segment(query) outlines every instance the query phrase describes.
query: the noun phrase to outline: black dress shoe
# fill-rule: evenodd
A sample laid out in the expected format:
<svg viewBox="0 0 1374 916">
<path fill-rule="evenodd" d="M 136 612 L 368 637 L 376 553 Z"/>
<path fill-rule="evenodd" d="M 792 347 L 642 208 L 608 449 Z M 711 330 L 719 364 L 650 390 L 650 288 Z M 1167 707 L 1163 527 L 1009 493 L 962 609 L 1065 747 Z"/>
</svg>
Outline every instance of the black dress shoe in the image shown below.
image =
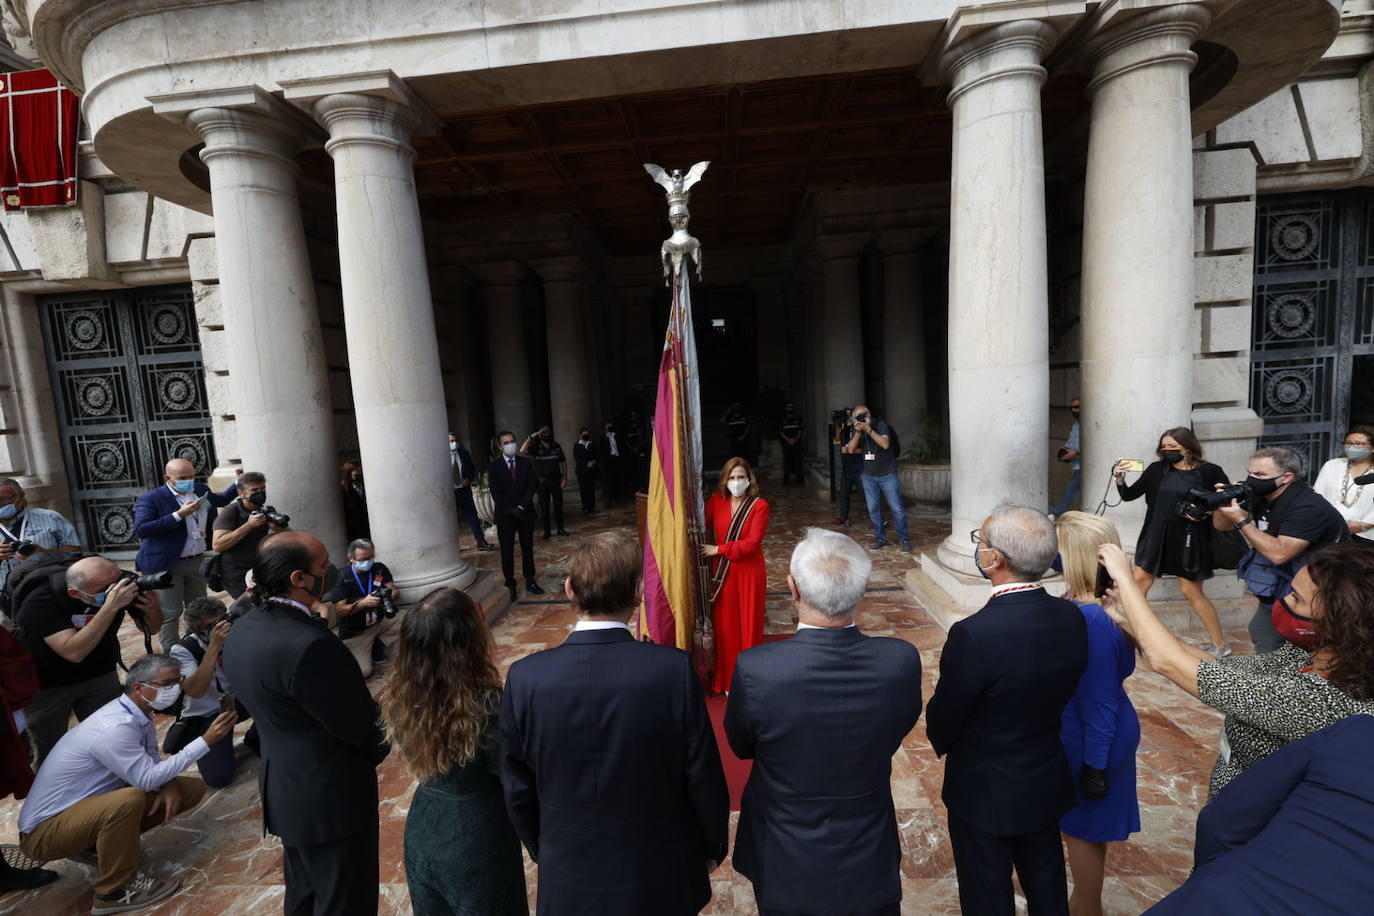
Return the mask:
<svg viewBox="0 0 1374 916">
<path fill-rule="evenodd" d="M 527 583 L 526 588 L 526 593 L 538 595 L 545 593 L 545 590 L 536 583 L 532 581 Z"/>
<path fill-rule="evenodd" d="M 495 545 L 485 542 L 484 542 L 477 545 L 477 551 L 486 552 L 496 550 Z"/>
<path fill-rule="evenodd" d="M 518 594 L 517 587 L 513 584 L 508 584 L 507 587 L 509 591 L 512 604 L 516 603 L 518 599 Z"/>
<path fill-rule="evenodd" d="M 569 536 L 569 532 L 564 529 L 560 528 L 556 530 L 558 536 Z"/>
<path fill-rule="evenodd" d="M 12 891 L 26 891 L 41 887 L 56 881 L 60 876 L 58 872 L 42 868 L 15 869 L 7 867 L 4 873 L 0 875 L 0 894 Z"/>
<path fill-rule="evenodd" d="M 550 532 L 546 531 L 542 536 L 544 540 L 549 540 L 552 536 Z"/>
</svg>

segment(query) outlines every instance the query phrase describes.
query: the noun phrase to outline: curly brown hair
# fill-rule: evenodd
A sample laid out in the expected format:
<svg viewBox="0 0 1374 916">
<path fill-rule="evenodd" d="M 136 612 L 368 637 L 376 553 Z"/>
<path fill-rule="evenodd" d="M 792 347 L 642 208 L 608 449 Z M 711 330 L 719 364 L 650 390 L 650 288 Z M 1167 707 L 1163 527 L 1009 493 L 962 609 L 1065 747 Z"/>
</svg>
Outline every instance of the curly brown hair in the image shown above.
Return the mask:
<svg viewBox="0 0 1374 916">
<path fill-rule="evenodd" d="M 492 657 L 493 640 L 482 614 L 468 595 L 451 587 L 433 590 L 402 616 L 393 673 L 378 697 L 382 720 L 390 740 L 402 749 L 416 778 L 423 781 L 442 775 L 458 765 L 470 763 L 477 754 L 490 718 L 499 709 L 502 681 Z"/>
<path fill-rule="evenodd" d="M 1317 636 L 1332 653 L 1327 676 L 1331 682 L 1355 699 L 1365 700 L 1374 698 L 1374 551 L 1358 546 L 1346 544 L 1325 547 L 1309 554 L 1305 568 L 1312 579 L 1324 613 L 1316 623 Z"/>
<path fill-rule="evenodd" d="M 352 474 L 355 470 L 361 472 L 362 465 L 358 459 L 347 459 L 340 466 L 340 488 L 346 490 L 352 486 Z"/>
</svg>

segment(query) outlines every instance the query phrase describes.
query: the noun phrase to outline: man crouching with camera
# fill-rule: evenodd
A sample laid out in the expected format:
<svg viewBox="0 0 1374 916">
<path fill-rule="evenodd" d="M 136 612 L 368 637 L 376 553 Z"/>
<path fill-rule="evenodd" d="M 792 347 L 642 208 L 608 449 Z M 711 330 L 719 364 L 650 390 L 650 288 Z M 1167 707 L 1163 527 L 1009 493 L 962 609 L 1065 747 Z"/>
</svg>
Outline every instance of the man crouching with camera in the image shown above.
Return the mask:
<svg viewBox="0 0 1374 916">
<path fill-rule="evenodd" d="M 24 712 L 26 724 L 36 746 L 36 768 L 65 733 L 71 714 L 81 721 L 121 693 L 116 669 L 120 656 L 118 631 L 127 611 L 139 619 L 145 634 L 157 631 L 164 621 L 158 596 L 106 558 L 86 557 L 64 566 L 40 566 L 35 556 L 30 569 L 18 568 L 11 572 L 10 588 L 18 637 L 35 659 L 40 689 Z"/>
<path fill-rule="evenodd" d="M 373 668 L 373 646 L 379 639 L 389 652 L 399 637 L 396 601 L 400 595 L 390 570 L 383 564 L 374 560 L 375 547 L 371 541 L 357 538 L 348 545 L 348 564 L 339 568 L 338 583 L 326 599 L 334 602 L 334 610 L 338 620 L 338 634 L 357 662 L 365 679 L 371 675 Z"/>
</svg>

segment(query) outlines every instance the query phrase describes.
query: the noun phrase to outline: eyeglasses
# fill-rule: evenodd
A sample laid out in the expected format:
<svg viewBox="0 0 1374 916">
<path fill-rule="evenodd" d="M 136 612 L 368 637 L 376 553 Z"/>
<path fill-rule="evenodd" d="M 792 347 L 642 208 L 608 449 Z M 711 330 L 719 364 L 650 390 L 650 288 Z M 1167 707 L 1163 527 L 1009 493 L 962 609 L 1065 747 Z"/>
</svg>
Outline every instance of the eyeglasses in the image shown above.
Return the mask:
<svg viewBox="0 0 1374 916">
<path fill-rule="evenodd" d="M 970 539 L 976 550 L 981 549 L 997 550 L 998 549 L 982 536 L 980 529 L 974 529 L 970 531 Z"/>
<path fill-rule="evenodd" d="M 156 682 L 144 682 L 146 686 L 151 686 L 159 689 L 180 684 L 184 681 L 184 676 L 176 676 L 178 677 Z"/>
</svg>

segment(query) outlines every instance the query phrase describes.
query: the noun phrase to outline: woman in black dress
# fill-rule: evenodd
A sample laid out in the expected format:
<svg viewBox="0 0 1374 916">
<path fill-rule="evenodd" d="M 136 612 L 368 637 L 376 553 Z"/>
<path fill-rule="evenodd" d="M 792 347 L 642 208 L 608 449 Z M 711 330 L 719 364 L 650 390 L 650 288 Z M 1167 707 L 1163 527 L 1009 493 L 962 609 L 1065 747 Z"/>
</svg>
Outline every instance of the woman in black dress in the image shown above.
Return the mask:
<svg viewBox="0 0 1374 916">
<path fill-rule="evenodd" d="M 349 459 L 342 463 L 340 470 L 340 487 L 343 502 L 346 534 L 349 541 L 370 538 L 370 525 L 363 479 L 361 462 L 356 459 Z"/>
<path fill-rule="evenodd" d="M 1167 430 L 1160 438 L 1156 453 L 1160 459 L 1148 465 L 1134 485 L 1125 484 L 1125 459 L 1114 466 L 1114 477 L 1122 500 L 1129 501 L 1145 496 L 1147 510 L 1136 548 L 1134 579 L 1146 595 L 1159 575 L 1177 576 L 1183 594 L 1207 632 L 1209 642 L 1201 647 L 1216 657 L 1230 655 L 1215 607 L 1205 594 L 1202 583 L 1213 576 L 1210 522 L 1194 522 L 1180 516 L 1175 509 L 1191 488 L 1212 490 L 1216 484 L 1228 483 L 1224 471 L 1217 465 L 1203 461 L 1203 449 L 1190 428 L 1178 427 Z"/>
<path fill-rule="evenodd" d="M 401 749 L 418 781 L 404 828 L 404 865 L 415 916 L 529 916 L 521 847 L 505 808 L 499 776 L 498 727 L 502 682 L 492 656 L 492 638 L 480 611 L 466 594 L 450 587 L 434 590 L 402 616 L 393 672 L 378 701 L 390 741 Z"/>
</svg>

